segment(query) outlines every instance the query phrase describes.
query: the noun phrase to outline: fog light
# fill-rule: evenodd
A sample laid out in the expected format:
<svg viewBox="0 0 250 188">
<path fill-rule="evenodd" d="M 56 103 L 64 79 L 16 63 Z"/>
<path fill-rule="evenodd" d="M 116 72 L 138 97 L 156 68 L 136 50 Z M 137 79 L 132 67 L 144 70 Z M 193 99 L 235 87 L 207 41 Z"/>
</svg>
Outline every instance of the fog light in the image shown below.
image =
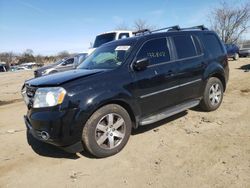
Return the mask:
<svg viewBox="0 0 250 188">
<path fill-rule="evenodd" d="M 49 135 L 46 131 L 42 131 L 41 134 L 41 138 L 44 140 L 48 140 L 49 139 Z"/>
</svg>

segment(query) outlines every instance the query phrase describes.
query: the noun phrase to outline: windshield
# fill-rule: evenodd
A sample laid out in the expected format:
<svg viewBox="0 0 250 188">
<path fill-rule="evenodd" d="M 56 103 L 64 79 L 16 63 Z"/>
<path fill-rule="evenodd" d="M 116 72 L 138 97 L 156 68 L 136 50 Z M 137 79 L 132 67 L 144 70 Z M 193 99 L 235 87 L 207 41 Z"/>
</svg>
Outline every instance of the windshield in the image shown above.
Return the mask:
<svg viewBox="0 0 250 188">
<path fill-rule="evenodd" d="M 93 48 L 97 48 L 103 44 L 104 44 L 111 41 L 115 40 L 116 33 L 108 33 L 106 34 L 98 35 L 95 40 L 93 47 Z"/>
<path fill-rule="evenodd" d="M 60 60 L 56 62 L 51 64 L 53 66 L 54 66 L 58 65 L 63 62 L 63 60 Z"/>
<path fill-rule="evenodd" d="M 129 45 L 119 45 L 115 44 L 117 45 L 111 45 L 98 48 L 79 65 L 78 68 L 83 69 L 113 69 L 121 65 L 126 59 L 130 51 L 131 50 Z"/>
</svg>

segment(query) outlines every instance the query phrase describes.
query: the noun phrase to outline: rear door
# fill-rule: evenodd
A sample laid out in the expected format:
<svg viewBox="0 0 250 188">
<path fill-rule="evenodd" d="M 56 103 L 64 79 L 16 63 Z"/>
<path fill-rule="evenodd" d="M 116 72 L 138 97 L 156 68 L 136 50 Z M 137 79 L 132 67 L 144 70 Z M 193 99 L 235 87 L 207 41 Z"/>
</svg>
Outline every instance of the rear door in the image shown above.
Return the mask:
<svg viewBox="0 0 250 188">
<path fill-rule="evenodd" d="M 174 47 L 176 61 L 179 63 L 179 68 L 178 72 L 179 76 L 179 93 L 180 91 L 179 98 L 180 96 L 179 102 L 183 102 L 187 100 L 196 98 L 200 97 L 202 92 L 203 87 L 203 82 L 202 78 L 206 67 L 206 63 L 204 62 L 204 58 L 203 49 L 201 48 L 201 44 L 198 36 L 196 35 L 192 35 L 187 33 L 185 34 L 181 34 L 173 35 L 171 38 L 172 43 Z"/>
<path fill-rule="evenodd" d="M 178 99 L 178 94 L 177 89 L 178 83 L 178 79 L 176 79 L 176 72 L 177 67 L 175 63 L 171 62 L 172 58 L 170 53 L 169 46 L 167 38 L 163 37 L 159 38 L 151 39 L 144 43 L 139 51 L 136 56 L 135 61 L 145 58 L 149 58 L 150 64 L 146 70 L 133 72 L 136 85 L 136 92 L 137 99 L 141 108 L 142 115 L 145 116 L 153 114 L 160 111 L 169 106 L 175 104 Z"/>
</svg>

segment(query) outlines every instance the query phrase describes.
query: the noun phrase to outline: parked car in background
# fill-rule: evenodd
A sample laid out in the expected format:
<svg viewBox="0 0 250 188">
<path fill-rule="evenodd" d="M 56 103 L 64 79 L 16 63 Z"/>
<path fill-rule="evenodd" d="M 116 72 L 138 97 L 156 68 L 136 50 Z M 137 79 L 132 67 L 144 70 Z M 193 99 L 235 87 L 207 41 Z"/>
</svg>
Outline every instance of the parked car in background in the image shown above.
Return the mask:
<svg viewBox="0 0 250 188">
<path fill-rule="evenodd" d="M 37 63 L 35 62 L 27 62 L 29 63 L 24 63 L 20 64 L 21 67 L 25 67 L 29 69 L 31 69 L 37 66 Z"/>
<path fill-rule="evenodd" d="M 1 63 L 0 61 L 0 72 L 6 72 L 7 71 L 7 67 L 5 63 Z"/>
<path fill-rule="evenodd" d="M 133 32 L 131 31 L 122 30 L 118 30 L 116 31 L 112 31 L 103 33 L 96 36 L 93 46 L 93 48 L 90 48 L 88 52 L 88 54 L 90 54 L 97 48 L 104 44 L 112 41 L 126 38 L 131 37 L 133 36 Z"/>
<path fill-rule="evenodd" d="M 93 155 L 97 157 L 106 157 L 118 153 L 126 144 L 130 136 L 132 127 L 136 128 L 154 123 L 198 105 L 205 111 L 214 111 L 221 105 L 229 76 L 229 70 L 226 50 L 216 33 L 207 29 L 203 26 L 182 29 L 176 26 L 169 31 L 165 28 L 148 33 L 138 36 L 111 42 L 103 45 L 98 48 L 75 70 L 65 72 L 29 80 L 24 83 L 22 90 L 22 94 L 27 107 L 27 114 L 24 118 L 28 131 L 38 140 L 55 145 L 71 152 L 80 152 L 84 148 Z"/>
<path fill-rule="evenodd" d="M 239 51 L 240 58 L 241 57 L 246 57 L 250 56 L 250 44 L 243 44 Z"/>
<path fill-rule="evenodd" d="M 17 66 L 16 69 L 16 71 L 22 71 L 26 70 L 30 70 L 32 69 L 24 66 Z"/>
<path fill-rule="evenodd" d="M 239 58 L 239 47 L 235 44 L 225 44 L 225 45 L 227 52 L 227 57 L 229 58 L 233 58 L 233 60 L 238 60 Z"/>
<path fill-rule="evenodd" d="M 87 56 L 87 53 L 82 53 L 75 55 L 75 56 L 60 60 L 55 63 L 42 67 L 34 71 L 34 75 L 35 77 L 39 77 L 42 76 L 59 72 L 61 72 L 74 69 L 81 63 L 82 63 Z"/>
</svg>

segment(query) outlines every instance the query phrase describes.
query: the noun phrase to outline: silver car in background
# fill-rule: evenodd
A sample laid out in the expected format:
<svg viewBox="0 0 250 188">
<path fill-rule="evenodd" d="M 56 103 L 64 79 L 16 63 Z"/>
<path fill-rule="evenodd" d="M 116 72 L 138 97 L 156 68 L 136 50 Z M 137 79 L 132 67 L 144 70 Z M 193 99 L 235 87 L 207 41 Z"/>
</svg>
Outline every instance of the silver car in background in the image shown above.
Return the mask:
<svg viewBox="0 0 250 188">
<path fill-rule="evenodd" d="M 80 53 L 82 54 L 78 54 L 72 57 L 67 58 L 51 64 L 40 68 L 34 71 L 34 76 L 36 77 L 38 77 L 42 76 L 59 72 L 61 72 L 74 69 L 80 64 L 84 61 L 87 56 L 87 53 Z"/>
</svg>

